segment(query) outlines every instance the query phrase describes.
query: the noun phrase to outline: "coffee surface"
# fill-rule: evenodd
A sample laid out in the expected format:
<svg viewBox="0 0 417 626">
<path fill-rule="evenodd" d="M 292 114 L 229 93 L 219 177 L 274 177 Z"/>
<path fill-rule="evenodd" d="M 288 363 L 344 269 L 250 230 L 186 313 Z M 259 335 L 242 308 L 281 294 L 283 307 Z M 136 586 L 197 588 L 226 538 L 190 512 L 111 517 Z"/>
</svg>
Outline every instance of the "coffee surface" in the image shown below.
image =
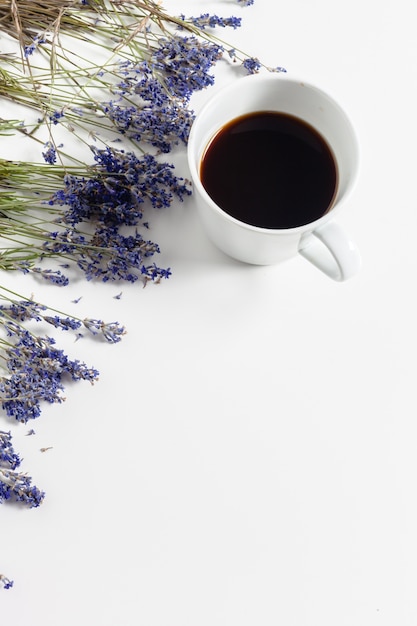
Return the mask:
<svg viewBox="0 0 417 626">
<path fill-rule="evenodd" d="M 200 166 L 200 177 L 205 190 L 219 207 L 234 218 L 251 225 L 271 229 L 278 228 L 287 229 L 310 223 L 324 215 L 331 205 L 337 189 L 337 168 L 332 152 L 324 139 L 312 126 L 293 116 L 282 113 L 265 111 L 253 113 L 234 119 L 217 132 L 205 150 Z"/>
</svg>

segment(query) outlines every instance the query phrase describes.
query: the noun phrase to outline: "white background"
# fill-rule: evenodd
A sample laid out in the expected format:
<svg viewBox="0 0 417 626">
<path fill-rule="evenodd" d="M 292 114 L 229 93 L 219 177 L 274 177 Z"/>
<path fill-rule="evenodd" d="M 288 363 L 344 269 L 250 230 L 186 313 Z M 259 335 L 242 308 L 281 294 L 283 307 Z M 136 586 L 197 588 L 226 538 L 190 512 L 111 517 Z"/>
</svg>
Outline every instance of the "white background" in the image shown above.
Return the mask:
<svg viewBox="0 0 417 626">
<path fill-rule="evenodd" d="M 0 428 L 13 432 L 15 446 L 24 458 L 23 467 L 48 494 L 40 509 L 26 510 L 5 504 L 0 507 L 0 572 L 16 580 L 13 589 L 0 592 L 0 621 L 17 626 L 380 626 L 417 625 L 417 491 L 416 362 L 416 181 L 417 42 L 412 0 L 355 0 L 342 4 L 324 0 L 256 0 L 253 7 L 242 9 L 232 2 L 170 1 L 167 8 L 190 15 L 206 11 L 243 16 L 242 29 L 220 34 L 269 64 L 279 65 L 332 91 L 349 113 L 359 134 L 362 156 L 360 179 L 340 219 L 362 252 L 363 268 L 359 276 L 342 285 L 329 280 L 301 257 L 276 267 L 250 267 L 230 260 L 211 246 L 201 229 L 192 199 L 151 218 L 152 235 L 162 248 L 161 263 L 172 267 L 173 277 L 159 286 L 94 285 L 79 280 L 64 290 L 42 288 L 21 277 L 18 287 L 71 313 L 122 321 L 129 332 L 116 346 L 62 339 L 72 357 L 83 359 L 101 370 L 100 382 L 92 388 L 85 382 L 69 388 L 65 404 L 47 408 L 35 424 L 16 426 L 1 416 Z M 17 279 L 3 275 L 3 284 L 16 286 Z M 187 175 L 186 161 L 180 158 L 180 173 Z M 32 425 L 37 435 L 25 436 Z"/>
</svg>

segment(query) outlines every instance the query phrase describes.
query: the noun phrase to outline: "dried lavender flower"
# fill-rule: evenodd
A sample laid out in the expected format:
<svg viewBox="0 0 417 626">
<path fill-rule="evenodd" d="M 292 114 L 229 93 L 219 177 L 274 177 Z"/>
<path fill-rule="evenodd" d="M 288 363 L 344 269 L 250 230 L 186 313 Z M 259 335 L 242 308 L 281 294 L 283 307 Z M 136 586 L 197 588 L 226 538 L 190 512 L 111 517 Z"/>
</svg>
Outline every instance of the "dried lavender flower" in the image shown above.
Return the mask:
<svg viewBox="0 0 417 626">
<path fill-rule="evenodd" d="M 2 288 L 1 298 L 5 301 L 0 306 L 0 328 L 4 335 L 0 339 L 0 356 L 5 373 L 0 378 L 0 404 L 7 415 L 23 423 L 40 416 L 43 403 L 62 403 L 65 399 L 63 394 L 66 381 L 87 381 L 93 384 L 98 378 L 98 370 L 76 359 L 71 359 L 56 345 L 56 341 L 53 337 L 38 335 L 27 327 L 28 323 L 44 322 L 56 329 L 74 333 L 79 339 L 81 327 L 88 329 L 93 335 L 99 335 L 109 343 L 118 343 L 126 331 L 120 323 L 89 319 L 83 320 L 63 314 L 35 301 L 13 297 L 13 293 Z M 3 436 L 4 454 L 9 454 L 6 442 Z"/>
<path fill-rule="evenodd" d="M 11 441 L 12 438 L 10 432 L 0 431 L 0 503 L 9 500 L 13 500 L 22 503 L 30 508 L 36 507 L 40 505 L 44 498 L 44 492 L 40 491 L 37 487 L 32 485 L 32 479 L 25 474 L 16 471 L 21 462 L 20 457 L 14 451 Z M 7 584 L 8 580 L 0 577 L 0 581 Z"/>
<path fill-rule="evenodd" d="M 0 574 L 0 585 L 2 585 L 4 589 L 10 589 L 12 586 L 13 588 L 14 581 L 9 579 L 9 578 L 2 574 Z"/>
</svg>

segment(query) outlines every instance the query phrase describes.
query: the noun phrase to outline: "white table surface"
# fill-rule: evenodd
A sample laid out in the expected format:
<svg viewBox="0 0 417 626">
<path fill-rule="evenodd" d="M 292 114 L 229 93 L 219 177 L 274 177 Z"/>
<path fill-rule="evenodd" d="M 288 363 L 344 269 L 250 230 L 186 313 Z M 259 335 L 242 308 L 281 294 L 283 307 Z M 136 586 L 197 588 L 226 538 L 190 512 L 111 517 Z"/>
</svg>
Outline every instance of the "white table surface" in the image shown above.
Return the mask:
<svg viewBox="0 0 417 626">
<path fill-rule="evenodd" d="M 151 218 L 152 234 L 163 250 L 159 260 L 174 271 L 171 279 L 158 286 L 87 284 L 81 280 L 62 290 L 49 289 L 19 277 L 2 276 L 3 284 L 17 286 L 70 312 L 124 322 L 129 334 L 116 346 L 61 339 L 71 355 L 94 365 L 102 372 L 97 386 L 81 383 L 68 388 L 64 405 L 47 407 L 35 424 L 15 426 L 1 416 L 0 430 L 12 430 L 15 445 L 35 483 L 47 492 L 42 507 L 30 511 L 4 504 L 0 507 L 0 572 L 16 580 L 13 589 L 0 591 L 0 623 L 20 626 L 415 626 L 417 622 L 417 531 L 416 318 L 417 41 L 411 0 L 353 0 L 342 5 L 328 0 L 258 0 L 244 11 L 231 2 L 172 0 L 166 5 L 175 12 L 197 15 L 206 11 L 244 16 L 242 29 L 220 34 L 272 65 L 285 66 L 290 73 L 313 80 L 336 95 L 353 119 L 361 142 L 361 172 L 357 187 L 340 219 L 361 250 L 364 268 L 357 277 L 343 284 L 332 282 L 300 257 L 277 267 L 250 267 L 228 259 L 208 242 L 196 215 L 193 198 Z M 178 173 L 188 174 L 186 160 L 180 156 Z M 196 109 L 210 95 L 207 91 L 196 101 Z M 37 436 L 25 436 L 33 425 Z M 220 72 L 216 87 L 226 79 Z"/>
</svg>

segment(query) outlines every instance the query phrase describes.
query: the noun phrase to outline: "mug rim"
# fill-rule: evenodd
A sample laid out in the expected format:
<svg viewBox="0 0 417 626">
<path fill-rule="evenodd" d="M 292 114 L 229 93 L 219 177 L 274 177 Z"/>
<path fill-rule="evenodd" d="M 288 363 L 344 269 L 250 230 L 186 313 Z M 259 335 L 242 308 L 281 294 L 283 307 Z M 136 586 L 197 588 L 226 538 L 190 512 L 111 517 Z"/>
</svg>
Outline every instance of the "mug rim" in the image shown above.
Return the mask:
<svg viewBox="0 0 417 626">
<path fill-rule="evenodd" d="M 254 74 L 238 78 L 219 88 L 205 103 L 197 114 L 191 127 L 187 147 L 188 162 L 193 186 L 197 186 L 199 191 L 212 209 L 225 219 L 236 225 L 254 232 L 275 234 L 284 233 L 298 233 L 313 230 L 325 223 L 337 213 L 354 188 L 358 177 L 360 154 L 358 138 L 353 124 L 343 108 L 329 91 L 323 89 L 314 83 L 286 73 Z M 342 198 L 338 198 L 338 190 L 332 204 L 323 215 L 315 220 L 302 225 L 286 228 L 268 228 L 253 225 L 235 218 L 222 208 L 213 200 L 204 187 L 200 178 L 199 165 L 199 156 L 196 152 L 195 137 L 197 125 L 206 112 L 229 92 L 235 89 L 237 81 L 253 82 L 261 80 L 268 82 L 283 81 L 288 82 L 312 89 L 321 93 L 336 107 L 345 119 L 350 131 L 354 146 L 355 160 L 354 172 L 349 181 L 348 187 L 343 194 Z M 340 165 L 334 155 L 337 167 Z M 329 146 L 333 153 L 333 148 Z"/>
</svg>

